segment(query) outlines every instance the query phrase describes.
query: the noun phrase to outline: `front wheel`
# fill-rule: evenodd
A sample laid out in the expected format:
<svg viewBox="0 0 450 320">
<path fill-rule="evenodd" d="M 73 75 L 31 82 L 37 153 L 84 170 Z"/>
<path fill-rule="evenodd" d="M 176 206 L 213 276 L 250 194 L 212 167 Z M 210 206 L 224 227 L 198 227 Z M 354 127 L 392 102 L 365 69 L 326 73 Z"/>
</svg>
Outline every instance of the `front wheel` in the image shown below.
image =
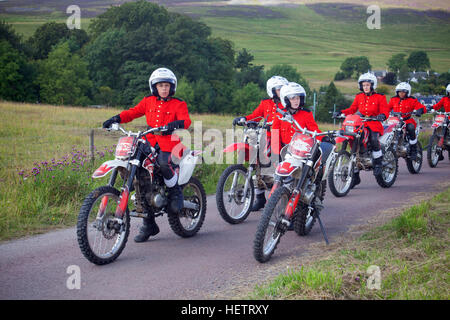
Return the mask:
<svg viewBox="0 0 450 320">
<path fill-rule="evenodd" d="M 398 170 L 398 159 L 392 147 L 390 147 L 383 153 L 382 164 L 382 173 L 376 176 L 376 180 L 379 185 L 384 188 L 388 188 L 392 186 L 397 178 Z"/>
<path fill-rule="evenodd" d="M 202 184 L 197 178 L 191 177 L 188 183 L 182 186 L 181 186 L 183 195 L 184 203 L 189 205 L 176 213 L 169 213 L 168 218 L 169 224 L 174 233 L 181 237 L 185 238 L 194 236 L 200 229 L 205 219 L 207 201 L 206 198 L 206 193 Z"/>
<path fill-rule="evenodd" d="M 283 187 L 276 189 L 270 198 L 265 207 L 258 225 L 254 241 L 253 251 L 255 259 L 259 262 L 262 263 L 269 261 L 275 250 L 282 236 L 286 230 L 286 226 L 282 222 L 282 218 L 284 217 L 284 213 L 289 200 L 290 194 L 287 188 Z"/>
<path fill-rule="evenodd" d="M 250 176 L 248 177 L 247 169 L 242 165 L 233 165 L 224 170 L 224 171 L 220 177 L 216 191 L 216 202 L 219 213 L 225 221 L 231 224 L 236 224 L 240 223 L 246 219 L 250 213 L 255 194 L 253 182 Z M 247 182 L 247 189 L 245 192 L 245 186 Z"/>
<path fill-rule="evenodd" d="M 347 195 L 351 188 L 353 179 L 353 173 L 349 169 L 351 165 L 351 157 L 349 152 L 343 150 L 338 153 L 335 161 L 330 170 L 328 177 L 328 182 L 331 192 L 337 197 L 343 197 Z"/>
<path fill-rule="evenodd" d="M 438 149 L 439 136 L 434 133 L 434 134 L 431 135 L 428 146 L 427 151 L 427 158 L 429 166 L 432 168 L 436 167 L 439 161 L 440 152 Z"/>
<path fill-rule="evenodd" d="M 416 160 L 412 161 L 410 157 L 408 157 L 406 158 L 406 162 L 408 170 L 411 174 L 416 174 L 420 172 L 422 166 L 423 160 L 423 156 L 422 147 L 419 141 L 417 143 L 416 149 L 417 148 Z"/>
<path fill-rule="evenodd" d="M 104 265 L 112 262 L 120 255 L 124 248 L 128 238 L 130 227 L 130 218 L 128 208 L 122 219 L 116 218 L 115 213 L 119 202 L 120 192 L 115 188 L 108 186 L 103 186 L 96 189 L 87 196 L 84 201 L 79 213 L 77 225 L 77 236 L 80 249 L 84 256 L 91 262 L 98 265 Z"/>
</svg>

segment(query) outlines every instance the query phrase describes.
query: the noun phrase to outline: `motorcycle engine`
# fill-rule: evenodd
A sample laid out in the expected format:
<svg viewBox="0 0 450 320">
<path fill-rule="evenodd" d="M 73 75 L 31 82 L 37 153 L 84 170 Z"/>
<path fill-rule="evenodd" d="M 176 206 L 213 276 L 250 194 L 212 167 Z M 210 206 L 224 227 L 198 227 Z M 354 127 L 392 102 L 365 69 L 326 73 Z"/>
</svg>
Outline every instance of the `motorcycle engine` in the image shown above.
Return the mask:
<svg viewBox="0 0 450 320">
<path fill-rule="evenodd" d="M 309 205 L 312 201 L 314 197 L 316 189 L 316 185 L 310 181 L 308 181 L 308 183 L 302 195 L 302 202 Z"/>
<path fill-rule="evenodd" d="M 148 203 L 153 207 L 159 209 L 165 206 L 168 202 L 166 196 L 165 196 L 162 188 L 160 188 L 146 193 L 145 196 Z"/>
</svg>

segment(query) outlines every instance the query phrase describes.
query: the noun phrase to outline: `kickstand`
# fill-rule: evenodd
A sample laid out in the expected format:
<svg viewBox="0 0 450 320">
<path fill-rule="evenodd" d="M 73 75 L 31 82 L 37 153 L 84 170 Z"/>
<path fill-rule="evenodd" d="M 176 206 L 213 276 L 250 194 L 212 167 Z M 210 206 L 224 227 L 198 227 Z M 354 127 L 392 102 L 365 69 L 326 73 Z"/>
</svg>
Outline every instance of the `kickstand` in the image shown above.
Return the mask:
<svg viewBox="0 0 450 320">
<path fill-rule="evenodd" d="M 320 227 L 325 241 L 328 246 L 329 244 L 329 243 L 325 229 L 320 218 L 320 215 L 318 211 L 316 214 L 316 217 L 319 222 Z"/>
</svg>

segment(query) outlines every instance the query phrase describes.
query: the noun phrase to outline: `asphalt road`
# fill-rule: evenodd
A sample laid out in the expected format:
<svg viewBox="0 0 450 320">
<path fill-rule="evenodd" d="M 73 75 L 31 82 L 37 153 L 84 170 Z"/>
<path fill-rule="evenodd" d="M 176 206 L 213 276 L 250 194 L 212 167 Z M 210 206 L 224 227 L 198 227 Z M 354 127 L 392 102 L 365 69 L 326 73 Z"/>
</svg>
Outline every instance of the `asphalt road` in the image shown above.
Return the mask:
<svg viewBox="0 0 450 320">
<path fill-rule="evenodd" d="M 98 266 L 90 263 L 83 257 L 78 246 L 75 227 L 0 244 L 0 299 L 201 299 L 204 292 L 214 292 L 232 284 L 235 279 L 284 261 L 291 256 L 304 253 L 310 243 L 324 241 L 319 226 L 315 225 L 310 235 L 306 237 L 299 237 L 293 232 L 288 232 L 282 239 L 271 261 L 262 265 L 253 258 L 252 249 L 254 236 L 261 211 L 251 214 L 243 224 L 231 225 L 222 220 L 217 211 L 214 196 L 209 196 L 207 215 L 203 227 L 195 237 L 186 239 L 176 236 L 171 230 L 165 217 L 157 219 L 161 232 L 153 239 L 145 243 L 134 243 L 133 239 L 138 231 L 140 219 L 133 219 L 129 241 L 121 255 L 113 264 Z M 425 161 L 421 173 L 417 175 L 409 174 L 403 159 L 399 160 L 400 168 L 396 183 L 390 189 L 383 189 L 378 186 L 371 172 L 361 173 L 362 183 L 343 198 L 335 198 L 327 189 L 322 216 L 330 241 L 346 232 L 351 225 L 363 224 L 383 210 L 400 206 L 408 202 L 419 192 L 439 192 L 438 185 L 450 180 L 450 162 L 445 155 L 445 160 L 439 163 L 437 168 L 431 169 Z M 68 266 L 78 266 L 80 271 L 80 289 L 68 289 L 67 281 L 73 272 L 68 273 Z"/>
</svg>

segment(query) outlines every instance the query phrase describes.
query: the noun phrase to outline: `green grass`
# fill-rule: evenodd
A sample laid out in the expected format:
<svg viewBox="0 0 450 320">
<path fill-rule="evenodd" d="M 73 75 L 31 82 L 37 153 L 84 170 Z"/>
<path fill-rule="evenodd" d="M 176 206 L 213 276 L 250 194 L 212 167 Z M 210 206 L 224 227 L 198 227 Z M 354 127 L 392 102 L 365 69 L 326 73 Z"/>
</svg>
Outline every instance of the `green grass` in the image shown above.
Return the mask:
<svg viewBox="0 0 450 320">
<path fill-rule="evenodd" d="M 433 299 L 449 300 L 450 296 L 450 281 L 448 271 L 450 265 L 449 250 L 450 213 L 448 209 L 450 204 L 450 190 L 448 186 L 445 191 L 428 200 L 407 209 L 389 222 L 381 226 L 372 228 L 356 240 L 340 244 L 327 253 L 279 276 L 263 285 L 257 286 L 247 298 L 254 299 Z M 368 270 L 370 266 L 378 266 L 381 278 L 380 289 L 370 289 L 367 285 L 370 280 Z"/>
</svg>

